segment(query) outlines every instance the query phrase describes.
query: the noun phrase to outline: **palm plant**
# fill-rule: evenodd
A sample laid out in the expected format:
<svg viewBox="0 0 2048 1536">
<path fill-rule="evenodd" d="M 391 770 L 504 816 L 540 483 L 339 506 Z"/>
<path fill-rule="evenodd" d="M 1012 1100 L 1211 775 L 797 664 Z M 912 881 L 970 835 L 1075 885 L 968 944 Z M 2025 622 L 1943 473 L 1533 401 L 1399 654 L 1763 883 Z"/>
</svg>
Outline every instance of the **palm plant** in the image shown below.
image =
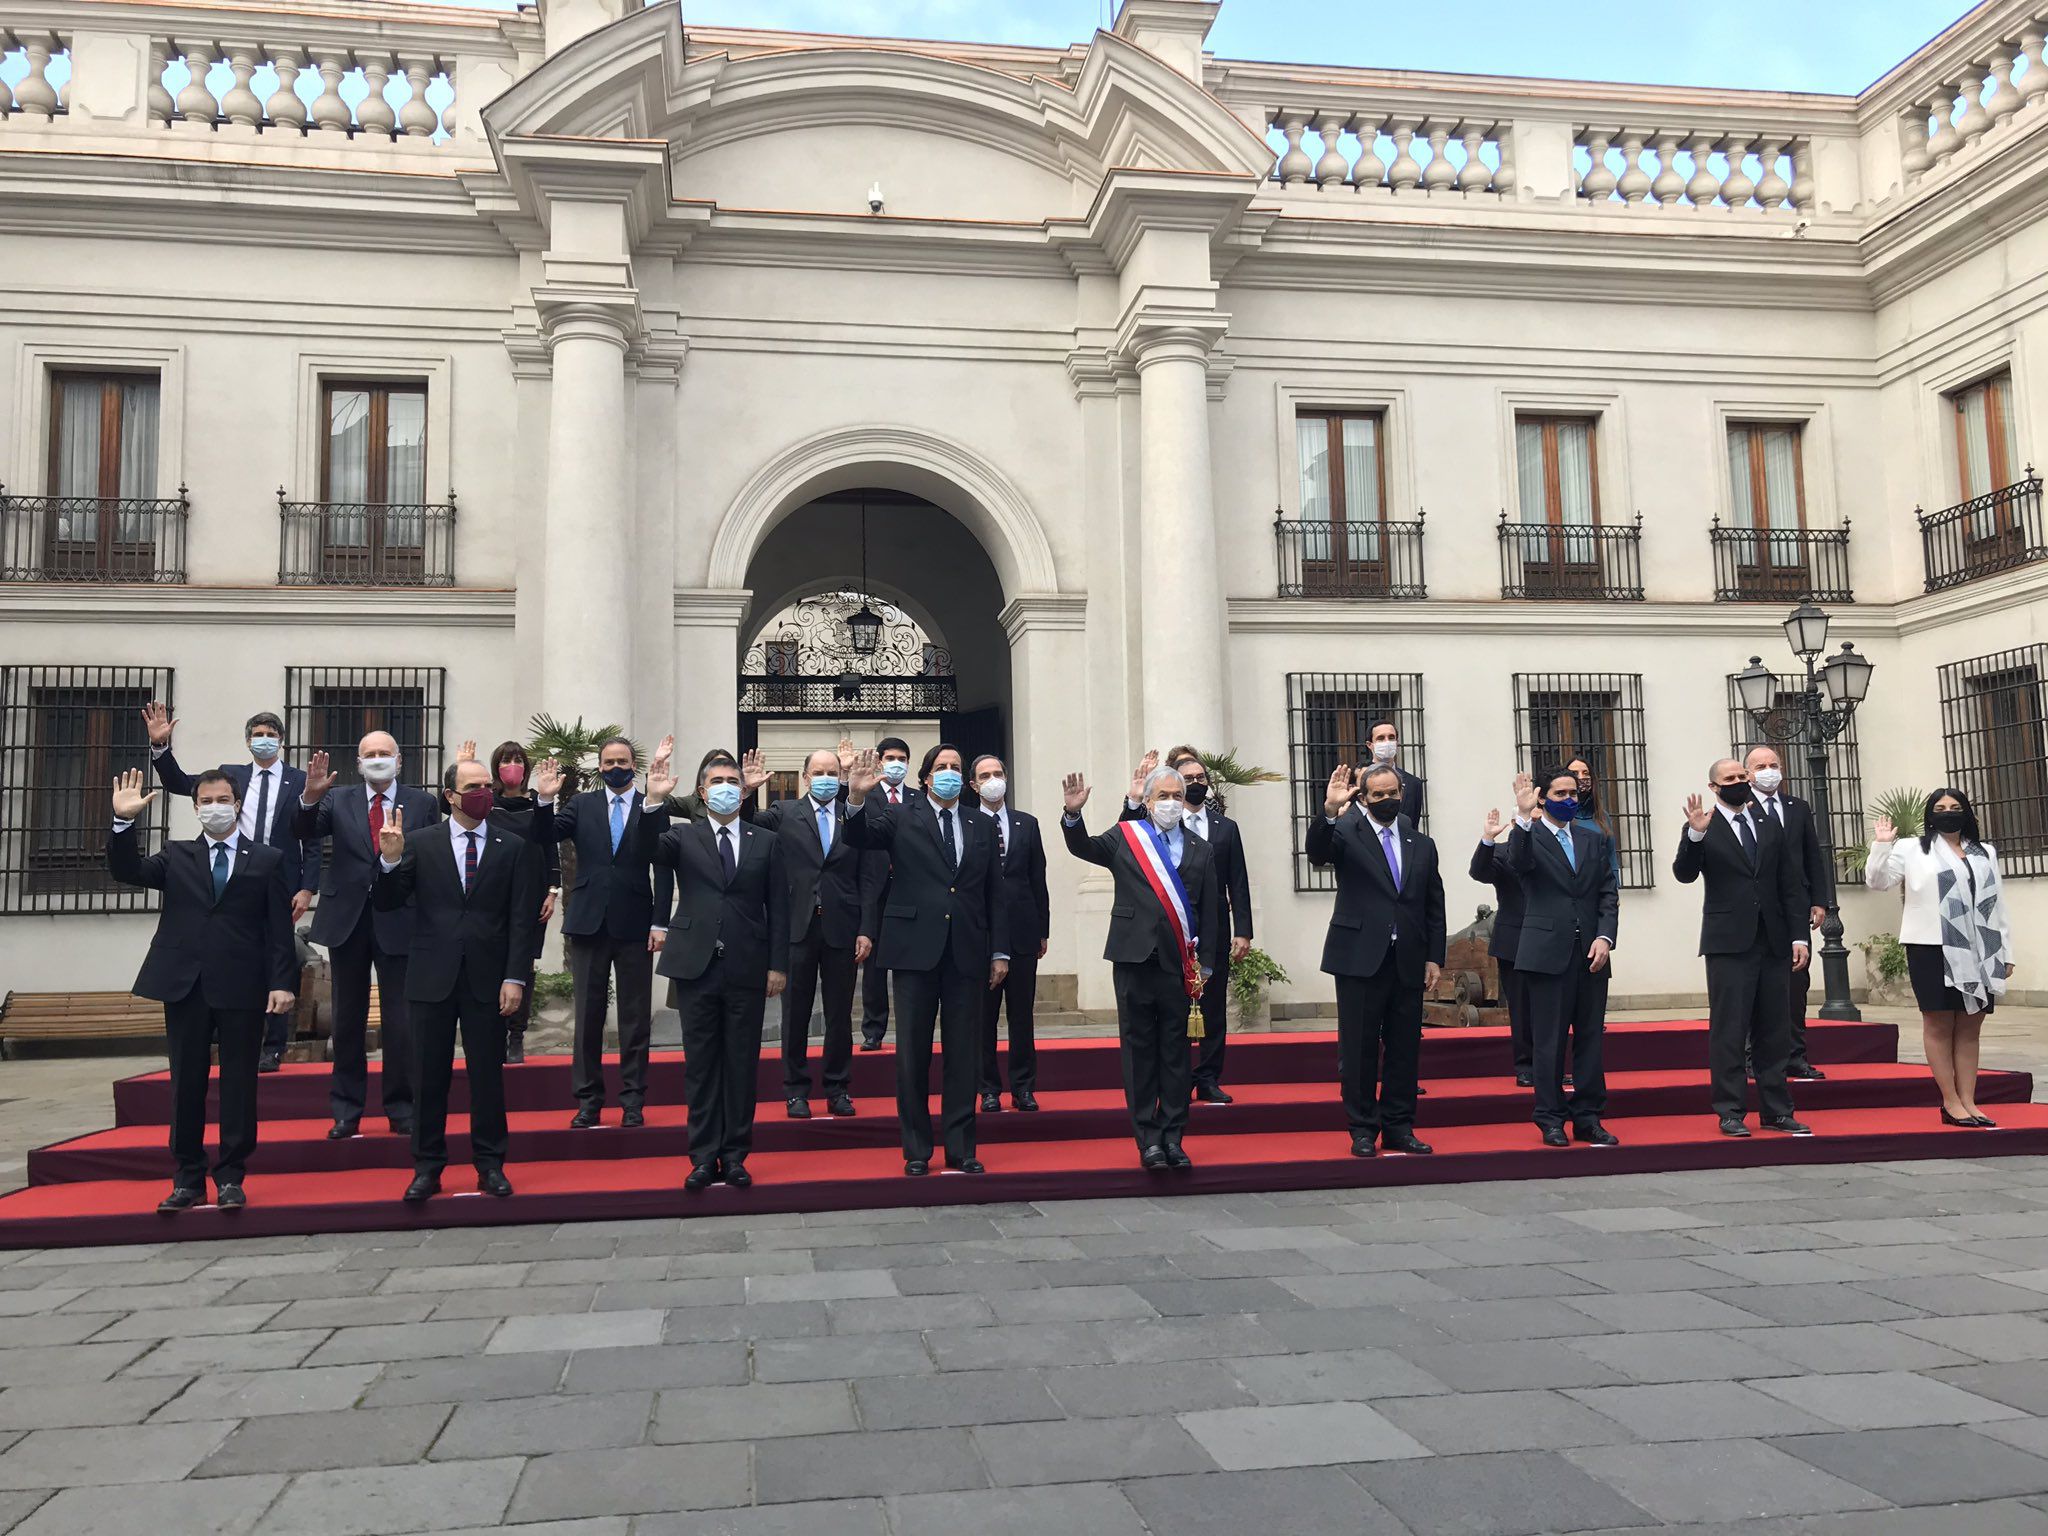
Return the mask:
<svg viewBox="0 0 2048 1536">
<path fill-rule="evenodd" d="M 1916 838 L 1922 834 L 1926 793 L 1915 788 L 1900 787 L 1888 790 L 1877 796 L 1868 812 L 1871 823 L 1882 817 L 1891 821 L 1899 839 Z M 1859 878 L 1869 856 L 1869 844 L 1867 840 L 1863 845 L 1842 850 L 1842 868 L 1846 875 Z"/>
<path fill-rule="evenodd" d="M 529 723 L 531 737 L 525 749 L 531 759 L 554 758 L 561 766 L 565 775 L 561 794 L 568 796 L 578 791 L 587 775 L 594 771 L 598 746 L 609 738 L 622 735 L 622 728 L 612 723 L 587 729 L 580 714 L 572 724 L 565 724 L 545 711 L 534 716 Z M 645 751 L 637 745 L 633 748 L 635 769 L 645 768 Z"/>
<path fill-rule="evenodd" d="M 1254 765 L 1240 763 L 1233 748 L 1219 753 L 1198 752 L 1207 772 L 1216 809 L 1227 811 L 1227 798 L 1222 792 L 1225 787 L 1238 787 L 1285 781 L 1285 775 Z"/>
</svg>

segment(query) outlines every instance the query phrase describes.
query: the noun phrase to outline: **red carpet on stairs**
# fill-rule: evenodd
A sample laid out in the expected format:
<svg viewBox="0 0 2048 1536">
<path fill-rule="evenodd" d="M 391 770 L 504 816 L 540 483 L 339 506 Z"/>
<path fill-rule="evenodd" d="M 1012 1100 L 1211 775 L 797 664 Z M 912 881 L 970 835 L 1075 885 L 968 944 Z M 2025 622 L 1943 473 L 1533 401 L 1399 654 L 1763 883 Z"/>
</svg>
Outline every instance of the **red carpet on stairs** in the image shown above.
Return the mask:
<svg viewBox="0 0 2048 1536">
<path fill-rule="evenodd" d="M 1896 1029 L 1882 1024 L 1810 1024 L 1809 1047 L 1828 1080 L 1795 1086 L 1800 1115 L 1817 1134 L 1797 1139 L 1758 1130 L 1748 1141 L 1720 1137 L 1708 1106 L 1702 1021 L 1610 1025 L 1608 1123 L 1621 1147 L 1543 1149 L 1529 1121 L 1529 1092 L 1513 1085 L 1503 1029 L 1431 1032 L 1424 1041 L 1425 1087 L 1417 1131 L 1437 1149 L 1433 1157 L 1352 1158 L 1334 1083 L 1335 1036 L 1326 1032 L 1233 1038 L 1229 1106 L 1196 1106 L 1186 1144 L 1196 1167 L 1168 1175 L 1142 1172 L 1123 1106 L 1114 1038 L 1062 1039 L 1039 1046 L 1039 1113 L 980 1116 L 978 1136 L 988 1175 L 904 1178 L 893 1110 L 894 1052 L 855 1055 L 856 1117 L 832 1119 L 817 1096 L 810 1121 L 789 1121 L 782 1110 L 779 1060 L 763 1058 L 752 1189 L 682 1193 L 687 1166 L 680 1052 L 656 1053 L 645 1128 L 620 1130 L 615 1095 L 604 1129 L 572 1131 L 567 1057 L 538 1057 L 506 1069 L 511 1117 L 510 1201 L 479 1196 L 467 1166 L 466 1094 L 458 1064 L 445 1194 L 416 1209 L 397 1200 L 410 1171 L 407 1146 L 371 1115 L 354 1141 L 328 1142 L 327 1067 L 297 1065 L 261 1079 L 261 1139 L 240 1213 L 202 1207 L 170 1220 L 153 1212 L 169 1183 L 167 1073 L 146 1074 L 114 1084 L 117 1126 L 31 1152 L 28 1187 L 0 1198 L 0 1248 L 400 1228 L 1177 1193 L 1295 1189 L 2048 1151 L 2048 1105 L 2033 1105 L 2028 1074 L 1986 1072 L 1978 1098 L 2000 1123 L 1997 1130 L 1944 1129 L 1926 1068 L 1896 1062 Z"/>
</svg>

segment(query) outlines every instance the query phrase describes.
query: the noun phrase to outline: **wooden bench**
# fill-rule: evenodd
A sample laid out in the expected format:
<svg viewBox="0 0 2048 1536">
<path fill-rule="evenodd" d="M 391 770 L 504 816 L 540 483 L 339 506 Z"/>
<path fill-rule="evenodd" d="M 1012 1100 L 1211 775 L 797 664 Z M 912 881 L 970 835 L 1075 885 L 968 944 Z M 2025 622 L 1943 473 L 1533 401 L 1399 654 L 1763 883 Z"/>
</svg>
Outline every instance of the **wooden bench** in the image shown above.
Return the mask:
<svg viewBox="0 0 2048 1536">
<path fill-rule="evenodd" d="M 164 1028 L 162 1005 L 124 992 L 50 993 L 9 992 L 0 1007 L 0 1060 L 5 1057 L 9 1040 L 51 1041 L 148 1039 L 161 1040 Z"/>
</svg>

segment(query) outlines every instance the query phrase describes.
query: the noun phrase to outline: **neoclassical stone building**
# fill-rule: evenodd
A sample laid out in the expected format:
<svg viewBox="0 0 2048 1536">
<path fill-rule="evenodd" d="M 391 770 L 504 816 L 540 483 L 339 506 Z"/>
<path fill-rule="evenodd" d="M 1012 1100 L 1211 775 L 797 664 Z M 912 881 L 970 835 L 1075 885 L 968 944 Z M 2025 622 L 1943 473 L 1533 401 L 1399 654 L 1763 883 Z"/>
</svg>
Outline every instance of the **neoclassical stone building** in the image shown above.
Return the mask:
<svg viewBox="0 0 2048 1536">
<path fill-rule="evenodd" d="M 1382 716 L 1397 722 L 1454 869 L 1521 762 L 1574 752 L 1594 760 L 1626 853 L 1619 994 L 1698 994 L 1697 897 L 1668 873 L 1682 799 L 1751 727 L 1730 684 L 1751 657 L 1803 688 L 1780 621 L 1809 596 L 1877 671 L 1830 775 L 1843 842 L 1885 790 L 1962 783 L 2005 852 L 2023 952 L 2048 930 L 2048 771 L 2042 731 L 2048 549 L 2033 461 L 2048 430 L 2048 85 L 2041 0 L 1988 0 L 1857 97 L 1260 64 L 1205 52 L 1215 0 L 1123 0 L 1112 28 L 1062 50 L 685 28 L 675 6 L 565 0 L 504 12 L 411 4 L 3 0 L 0 27 L 0 974 L 10 988 L 123 986 L 150 919 L 97 873 L 107 779 L 142 756 L 139 703 L 169 699 L 188 766 L 238 757 L 245 714 L 283 713 L 295 756 L 388 725 L 423 781 L 459 739 L 519 736 L 537 711 L 679 736 L 686 763 L 711 744 L 827 742 L 895 720 L 1008 754 L 1020 806 L 1054 817 L 1061 772 L 1088 770 L 1104 816 L 1145 745 L 1224 746 L 1292 781 L 1240 790 L 1262 939 L 1310 1002 L 1328 898 L 1296 849 L 1322 779 Z M 1107 1003 L 1099 946 L 1108 890 L 1056 853 L 1052 969 L 1078 971 L 1084 1003 Z M 1891 905 L 1851 892 L 1850 939 L 1892 926 Z M 1452 881 L 1454 927 L 1486 893 Z"/>
</svg>

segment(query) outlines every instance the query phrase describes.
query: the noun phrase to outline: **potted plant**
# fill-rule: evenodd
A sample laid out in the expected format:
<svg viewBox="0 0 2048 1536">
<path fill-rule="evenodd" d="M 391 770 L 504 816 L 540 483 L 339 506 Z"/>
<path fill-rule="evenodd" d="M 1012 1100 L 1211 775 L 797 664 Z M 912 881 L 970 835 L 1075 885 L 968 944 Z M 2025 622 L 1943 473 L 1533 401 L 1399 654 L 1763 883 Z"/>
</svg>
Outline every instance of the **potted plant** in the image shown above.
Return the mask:
<svg viewBox="0 0 2048 1536">
<path fill-rule="evenodd" d="M 1233 1011 L 1231 1031 L 1269 1032 L 1271 1028 L 1271 1007 L 1267 989 L 1275 983 L 1285 983 L 1290 979 L 1284 968 L 1262 949 L 1253 946 L 1242 959 L 1232 963 L 1229 978 L 1230 1003 Z"/>
</svg>

